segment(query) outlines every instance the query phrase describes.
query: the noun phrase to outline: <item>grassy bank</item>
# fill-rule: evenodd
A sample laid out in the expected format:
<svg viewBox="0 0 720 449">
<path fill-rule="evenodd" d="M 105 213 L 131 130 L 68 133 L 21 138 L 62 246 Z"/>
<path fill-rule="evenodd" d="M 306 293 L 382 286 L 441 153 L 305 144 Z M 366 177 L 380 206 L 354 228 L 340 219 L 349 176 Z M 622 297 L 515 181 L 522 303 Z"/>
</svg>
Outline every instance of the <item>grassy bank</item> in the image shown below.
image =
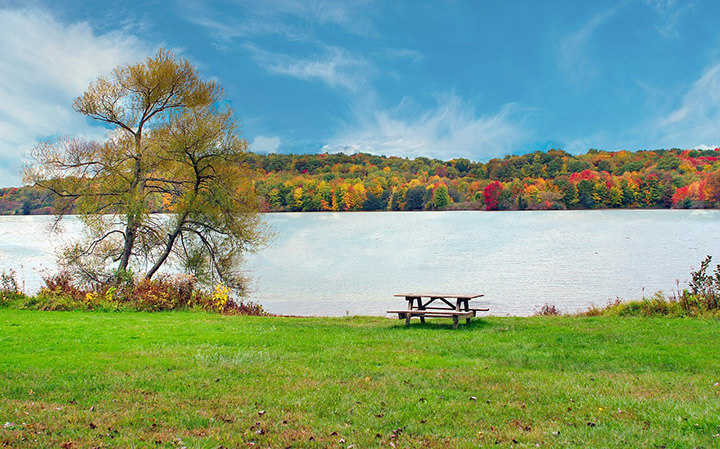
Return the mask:
<svg viewBox="0 0 720 449">
<path fill-rule="evenodd" d="M 720 440 L 720 321 L 704 319 L 581 317 L 486 318 L 455 331 L 444 321 L 406 328 L 397 321 L 378 318 L 288 318 L 231 316 L 185 312 L 148 313 L 50 312 L 0 309 L 0 447 L 249 447 L 475 447 L 718 447 Z"/>
</svg>

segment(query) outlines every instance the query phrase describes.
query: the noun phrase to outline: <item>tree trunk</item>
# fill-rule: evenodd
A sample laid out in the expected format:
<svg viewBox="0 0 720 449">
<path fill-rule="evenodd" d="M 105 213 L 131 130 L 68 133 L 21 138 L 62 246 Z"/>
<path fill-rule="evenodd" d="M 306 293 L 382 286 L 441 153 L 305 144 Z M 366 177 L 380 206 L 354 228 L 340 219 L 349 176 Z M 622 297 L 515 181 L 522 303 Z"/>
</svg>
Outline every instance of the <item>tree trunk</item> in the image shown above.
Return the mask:
<svg viewBox="0 0 720 449">
<path fill-rule="evenodd" d="M 129 208 L 136 211 L 127 214 L 127 222 L 125 232 L 125 239 L 118 270 L 127 270 L 127 269 L 137 235 L 137 231 L 140 225 L 139 214 L 135 209 L 136 205 L 131 203 Z M 141 158 L 142 158 L 142 127 L 134 134 L 135 146 L 135 170 L 133 179 L 130 188 L 134 195 L 133 202 L 141 200 L 145 185 L 143 174 Z"/>
<path fill-rule="evenodd" d="M 118 267 L 118 270 L 127 270 L 127 269 L 134 244 L 138 227 L 137 220 L 132 216 L 128 221 L 125 231 L 125 239 L 123 249 Z"/>
<path fill-rule="evenodd" d="M 165 248 L 159 259 L 155 263 L 149 271 L 145 274 L 145 279 L 150 280 L 157 271 L 165 262 L 169 256 L 172 250 L 175 241 L 180 234 L 183 224 L 184 224 L 188 214 L 184 213 L 178 220 L 175 228 L 172 233 L 168 234 L 168 240 Z"/>
</svg>

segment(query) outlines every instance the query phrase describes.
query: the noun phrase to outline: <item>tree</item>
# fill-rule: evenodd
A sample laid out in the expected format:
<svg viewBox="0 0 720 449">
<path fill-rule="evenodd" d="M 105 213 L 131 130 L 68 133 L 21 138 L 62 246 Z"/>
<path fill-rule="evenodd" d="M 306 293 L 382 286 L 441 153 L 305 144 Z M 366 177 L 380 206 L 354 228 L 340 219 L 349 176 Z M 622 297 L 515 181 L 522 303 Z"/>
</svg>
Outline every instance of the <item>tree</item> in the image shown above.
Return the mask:
<svg viewBox="0 0 720 449">
<path fill-rule="evenodd" d="M 484 201 L 486 210 L 498 210 L 499 206 L 500 197 L 503 189 L 503 185 L 498 181 L 493 181 L 484 188 L 483 193 Z"/>
<path fill-rule="evenodd" d="M 715 203 L 720 203 L 720 170 L 718 170 L 709 174 L 706 179 L 705 190 L 706 200 L 711 208 Z"/>
<path fill-rule="evenodd" d="M 451 202 L 451 200 L 447 186 L 443 183 L 438 184 L 433 191 L 433 208 L 441 210 L 448 206 Z"/>
<path fill-rule="evenodd" d="M 595 201 L 593 197 L 594 189 L 593 183 L 586 179 L 582 179 L 577 185 L 578 203 L 582 208 L 587 209 L 591 209 L 595 207 Z"/>
<path fill-rule="evenodd" d="M 201 79 L 192 63 L 165 50 L 161 50 L 141 63 L 117 68 L 110 75 L 98 78 L 74 103 L 74 110 L 109 127 L 108 140 L 97 142 L 71 137 L 62 138 L 36 146 L 30 154 L 31 162 L 25 168 L 25 180 L 53 192 L 60 217 L 73 208 L 87 227 L 87 238 L 65 252 L 68 267 L 94 281 L 108 281 L 109 263 L 117 263 L 116 277 L 128 270 L 142 271 L 148 280 L 174 255 L 185 268 L 202 279 L 218 279 L 230 286 L 240 287 L 242 278 L 237 270 L 238 260 L 244 251 L 256 249 L 264 238 L 252 184 L 241 171 L 239 161 L 247 147 L 246 141 L 239 138 L 231 110 L 222 105 L 223 91 L 217 83 Z M 157 204 L 165 204 L 171 214 L 166 217 L 152 216 Z"/>
<path fill-rule="evenodd" d="M 405 195 L 405 199 L 406 203 L 405 208 L 407 210 L 422 210 L 424 206 L 424 197 L 426 190 L 423 186 L 417 186 L 408 189 Z"/>
</svg>

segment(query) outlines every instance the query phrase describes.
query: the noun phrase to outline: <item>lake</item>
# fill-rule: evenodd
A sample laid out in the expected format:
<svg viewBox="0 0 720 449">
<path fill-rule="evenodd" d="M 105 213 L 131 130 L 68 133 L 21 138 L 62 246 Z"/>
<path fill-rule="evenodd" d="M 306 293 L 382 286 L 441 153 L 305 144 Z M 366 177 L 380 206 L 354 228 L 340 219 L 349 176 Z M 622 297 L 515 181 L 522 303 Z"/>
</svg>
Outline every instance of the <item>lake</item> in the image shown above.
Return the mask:
<svg viewBox="0 0 720 449">
<path fill-rule="evenodd" d="M 691 269 L 695 269 L 707 254 L 720 263 L 720 210 L 601 210 L 589 211 L 485 212 L 480 211 L 434 212 L 272 213 L 264 216 L 277 235 L 266 248 L 247 257 L 246 269 L 252 281 L 250 298 L 274 313 L 296 315 L 384 315 L 385 310 L 404 306 L 404 301 L 392 295 L 407 291 L 484 292 L 477 304 L 488 305 L 494 315 L 530 315 L 547 302 L 569 312 L 586 309 L 591 304 L 602 305 L 615 298 L 627 299 L 640 298 L 661 290 L 669 292 L 676 288 L 676 279 L 685 286 Z M 0 269 L 15 268 L 28 291 L 34 291 L 40 286 L 40 271 L 55 269 L 53 251 L 63 242 L 63 235 L 48 235 L 47 228 L 53 217 L 31 216 L 0 216 Z M 82 228 L 73 218 L 65 221 L 65 235 L 76 235 Z"/>
</svg>

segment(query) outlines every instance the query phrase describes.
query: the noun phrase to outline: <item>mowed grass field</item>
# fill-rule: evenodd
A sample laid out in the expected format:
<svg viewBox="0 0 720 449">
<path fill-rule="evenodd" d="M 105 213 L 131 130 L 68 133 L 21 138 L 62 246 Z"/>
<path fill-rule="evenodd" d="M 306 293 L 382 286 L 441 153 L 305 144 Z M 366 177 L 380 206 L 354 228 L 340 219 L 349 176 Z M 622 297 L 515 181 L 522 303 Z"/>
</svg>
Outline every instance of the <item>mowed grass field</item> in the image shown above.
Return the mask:
<svg viewBox="0 0 720 449">
<path fill-rule="evenodd" d="M 405 327 L 402 321 L 368 317 L 324 318 L 239 317 L 190 312 L 147 313 L 49 312 L 0 309 L 0 447 L 230 448 L 241 447 L 425 447 L 430 448 L 477 447 L 720 448 L 720 320 L 596 317 L 485 317 L 453 331 L 449 319 Z"/>
</svg>

